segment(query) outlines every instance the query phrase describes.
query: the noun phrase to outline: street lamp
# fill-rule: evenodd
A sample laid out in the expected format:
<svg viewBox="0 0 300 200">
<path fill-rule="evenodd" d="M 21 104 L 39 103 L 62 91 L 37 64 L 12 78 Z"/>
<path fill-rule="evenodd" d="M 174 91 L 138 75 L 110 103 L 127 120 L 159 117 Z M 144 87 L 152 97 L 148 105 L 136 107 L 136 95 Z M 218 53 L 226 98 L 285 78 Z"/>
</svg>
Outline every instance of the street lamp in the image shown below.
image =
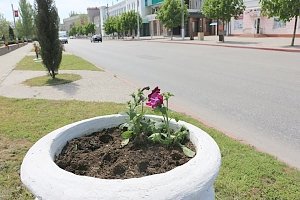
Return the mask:
<svg viewBox="0 0 300 200">
<path fill-rule="evenodd" d="M 140 31 L 139 18 L 139 0 L 137 0 L 137 39 L 141 38 L 140 37 Z"/>
<path fill-rule="evenodd" d="M 16 40 L 18 40 L 17 28 L 16 27 L 15 17 L 18 17 L 18 11 L 14 10 L 13 5 L 14 4 L 11 4 L 13 15 L 14 24 L 15 32 Z"/>
<path fill-rule="evenodd" d="M 109 18 L 108 7 L 108 3 L 106 7 L 107 13 L 107 20 Z"/>
<path fill-rule="evenodd" d="M 185 37 L 184 30 L 184 0 L 181 0 L 181 4 L 182 12 L 181 10 L 182 14 L 181 12 L 182 15 L 181 24 L 182 22 L 181 27 L 182 40 L 184 40 L 184 35 Z"/>
</svg>

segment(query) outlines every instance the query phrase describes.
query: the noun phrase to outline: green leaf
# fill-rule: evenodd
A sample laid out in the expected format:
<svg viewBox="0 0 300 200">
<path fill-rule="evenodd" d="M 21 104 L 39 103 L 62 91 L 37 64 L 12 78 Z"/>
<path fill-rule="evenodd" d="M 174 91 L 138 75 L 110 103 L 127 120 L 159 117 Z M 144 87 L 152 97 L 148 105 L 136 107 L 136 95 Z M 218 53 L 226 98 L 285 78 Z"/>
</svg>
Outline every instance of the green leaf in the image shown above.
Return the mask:
<svg viewBox="0 0 300 200">
<path fill-rule="evenodd" d="M 152 134 L 148 137 L 151 141 L 156 142 L 162 142 L 161 134 L 159 133 L 154 133 Z"/>
<path fill-rule="evenodd" d="M 126 131 L 121 134 L 121 135 L 124 139 L 128 139 L 132 137 L 133 133 L 133 131 Z"/>
<path fill-rule="evenodd" d="M 188 131 L 186 130 L 182 130 L 184 131 L 180 130 L 174 133 L 175 137 L 175 142 L 179 142 L 180 143 L 184 141 L 184 139 L 186 139 L 188 135 Z"/>
<path fill-rule="evenodd" d="M 166 138 L 168 137 L 166 133 L 162 133 L 160 134 Z"/>
<path fill-rule="evenodd" d="M 119 128 L 123 130 L 124 128 L 128 128 L 129 126 L 129 124 L 128 123 L 124 123 L 120 125 Z"/>
<path fill-rule="evenodd" d="M 194 157 L 196 153 L 187 147 L 183 145 L 180 145 L 183 151 L 186 156 L 191 158 Z"/>
<path fill-rule="evenodd" d="M 126 146 L 129 142 L 129 138 L 127 139 L 122 140 L 121 144 L 121 148 L 122 147 Z"/>
<path fill-rule="evenodd" d="M 179 120 L 179 118 L 177 116 L 174 118 L 177 123 Z"/>
</svg>

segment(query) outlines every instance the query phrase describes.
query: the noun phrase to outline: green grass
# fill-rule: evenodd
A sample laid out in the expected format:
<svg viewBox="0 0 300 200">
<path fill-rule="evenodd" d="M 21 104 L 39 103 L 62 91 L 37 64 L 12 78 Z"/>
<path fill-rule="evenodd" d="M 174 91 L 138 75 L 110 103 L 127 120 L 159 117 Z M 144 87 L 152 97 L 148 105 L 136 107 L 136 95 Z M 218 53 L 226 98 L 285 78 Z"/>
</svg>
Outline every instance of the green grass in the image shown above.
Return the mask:
<svg viewBox="0 0 300 200">
<path fill-rule="evenodd" d="M 70 83 L 78 80 L 81 79 L 81 76 L 76 74 L 57 74 L 55 79 L 52 79 L 52 77 L 48 75 L 37 77 L 31 79 L 27 79 L 27 80 L 22 83 L 29 86 L 50 86 L 64 84 Z"/>
<path fill-rule="evenodd" d="M 61 66 L 60 64 L 59 70 L 87 70 L 96 71 L 100 71 L 102 70 L 96 67 L 96 66 L 85 60 L 77 56 L 73 55 L 71 55 L 63 54 L 62 59 Z M 42 71 L 46 70 L 46 69 L 41 62 L 34 62 L 34 60 L 35 56 L 25 56 L 16 66 L 15 70 L 27 70 L 38 71 Z"/>
<path fill-rule="evenodd" d="M 21 184 L 19 177 L 19 171 L 22 160 L 26 152 L 34 142 L 49 132 L 72 122 L 100 115 L 113 114 L 121 112 L 125 110 L 125 105 L 112 103 L 96 103 L 76 101 L 33 100 L 31 99 L 15 99 L 0 97 L 0 185 L 0 199 L 32 199 L 29 193 Z M 215 184 L 216 195 L 216 199 L 228 200 L 263 199 L 297 200 L 300 196 L 300 171 L 293 169 L 278 161 L 273 157 L 263 153 L 258 152 L 253 148 L 231 139 L 215 129 L 206 126 L 194 119 L 182 114 L 176 113 L 172 113 L 172 117 L 176 116 L 203 129 L 215 139 L 221 149 L 222 159 L 222 164 L 219 175 Z"/>
</svg>

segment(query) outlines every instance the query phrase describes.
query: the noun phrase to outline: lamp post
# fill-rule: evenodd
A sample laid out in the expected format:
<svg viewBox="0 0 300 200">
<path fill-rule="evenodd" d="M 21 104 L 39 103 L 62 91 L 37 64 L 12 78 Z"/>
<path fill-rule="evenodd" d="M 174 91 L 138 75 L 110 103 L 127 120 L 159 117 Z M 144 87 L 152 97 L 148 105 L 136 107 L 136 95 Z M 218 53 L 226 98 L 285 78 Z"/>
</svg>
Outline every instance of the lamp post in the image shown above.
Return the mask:
<svg viewBox="0 0 300 200">
<path fill-rule="evenodd" d="M 137 0 L 137 39 L 140 39 L 140 32 L 139 17 L 139 0 Z"/>
<path fill-rule="evenodd" d="M 16 12 L 17 12 L 18 15 L 18 11 L 17 11 L 14 10 L 13 5 L 12 3 L 11 5 L 13 14 L 14 26 L 15 30 L 16 40 L 18 40 L 18 36 L 17 31 L 15 19 L 16 15 Z"/>
<path fill-rule="evenodd" d="M 106 7 L 107 13 L 107 20 L 109 18 L 108 7 L 108 3 Z"/>
<path fill-rule="evenodd" d="M 181 12 L 182 15 L 181 24 L 182 22 L 181 26 L 181 30 L 182 40 L 184 40 L 184 35 L 185 37 L 184 30 L 184 0 L 181 0 L 181 4 L 182 12 L 181 10 L 182 14 Z"/>
</svg>

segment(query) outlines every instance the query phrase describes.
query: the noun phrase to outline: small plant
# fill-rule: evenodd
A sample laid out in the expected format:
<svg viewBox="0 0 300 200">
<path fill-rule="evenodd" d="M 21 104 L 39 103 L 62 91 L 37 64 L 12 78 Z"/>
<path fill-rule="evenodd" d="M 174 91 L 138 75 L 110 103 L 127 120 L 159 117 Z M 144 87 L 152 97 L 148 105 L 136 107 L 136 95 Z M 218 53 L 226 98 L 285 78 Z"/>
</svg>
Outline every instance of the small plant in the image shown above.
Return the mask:
<svg viewBox="0 0 300 200">
<path fill-rule="evenodd" d="M 137 144 L 142 144 L 150 140 L 155 143 L 160 143 L 167 146 L 175 146 L 177 145 L 181 147 L 185 155 L 189 157 L 194 157 L 195 153 L 187 147 L 183 145 L 186 140 L 188 136 L 189 130 L 182 126 L 175 130 L 170 128 L 169 107 L 169 98 L 175 95 L 168 92 L 160 94 L 160 89 L 157 87 L 149 94 L 147 99 L 145 96 L 143 91 L 151 89 L 149 87 L 145 87 L 132 94 L 132 100 L 128 102 L 128 109 L 127 113 L 129 117 L 128 121 L 120 126 L 121 130 L 125 130 L 122 134 L 123 139 L 122 146 L 124 146 L 128 144 L 130 140 Z M 145 101 L 147 106 L 151 107 L 155 112 L 159 112 L 162 114 L 163 120 L 159 121 L 151 119 L 145 117 L 144 105 Z"/>
</svg>

